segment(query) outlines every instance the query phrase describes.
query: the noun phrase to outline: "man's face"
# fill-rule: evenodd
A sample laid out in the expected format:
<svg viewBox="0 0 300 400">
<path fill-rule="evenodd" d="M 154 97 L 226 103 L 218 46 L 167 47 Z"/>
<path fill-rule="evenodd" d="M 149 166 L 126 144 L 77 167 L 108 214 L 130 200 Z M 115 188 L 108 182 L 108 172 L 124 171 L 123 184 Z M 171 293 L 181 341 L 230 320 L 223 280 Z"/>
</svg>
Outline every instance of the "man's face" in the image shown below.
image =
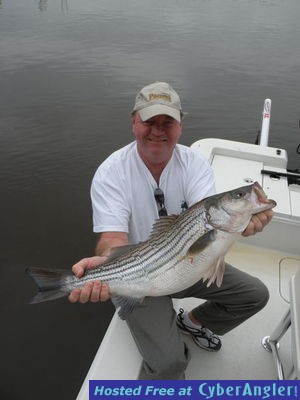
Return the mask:
<svg viewBox="0 0 300 400">
<path fill-rule="evenodd" d="M 136 112 L 132 118 L 132 129 L 137 141 L 138 152 L 143 160 L 152 163 L 159 163 L 166 162 L 171 158 L 173 150 L 181 135 L 182 131 L 182 122 L 179 122 L 171 117 L 166 115 L 157 115 L 143 122 L 138 112 Z"/>
</svg>

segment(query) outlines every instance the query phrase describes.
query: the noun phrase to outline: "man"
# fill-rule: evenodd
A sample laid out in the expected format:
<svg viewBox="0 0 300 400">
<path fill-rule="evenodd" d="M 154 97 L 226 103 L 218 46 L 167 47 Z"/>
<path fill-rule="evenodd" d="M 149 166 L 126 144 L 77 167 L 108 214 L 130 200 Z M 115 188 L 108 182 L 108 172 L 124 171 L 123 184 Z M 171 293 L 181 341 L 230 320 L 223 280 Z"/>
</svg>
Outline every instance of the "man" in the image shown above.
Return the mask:
<svg viewBox="0 0 300 400">
<path fill-rule="evenodd" d="M 104 262 L 110 254 L 111 248 L 146 240 L 156 219 L 167 214 L 178 214 L 202 199 L 215 193 L 212 169 L 203 156 L 190 148 L 177 144 L 182 132 L 183 114 L 179 96 L 169 84 L 162 82 L 156 82 L 143 88 L 137 95 L 132 115 L 132 128 L 136 141 L 115 152 L 100 165 L 94 177 L 91 190 L 93 210 L 94 231 L 100 234 L 96 247 L 96 256 L 82 260 L 73 266 L 73 273 L 80 278 L 85 271 Z M 213 284 L 208 289 L 202 279 L 190 288 L 172 296 L 146 298 L 140 305 L 136 307 L 126 320 L 144 361 L 141 379 L 182 379 L 189 359 L 189 353 L 179 331 L 190 335 L 198 346 L 210 351 L 218 351 L 221 347 L 221 340 L 216 334 L 222 335 L 235 327 L 260 310 L 268 302 L 268 291 L 264 284 L 257 279 L 226 264 L 223 282 L 220 288 Z M 75 289 L 69 297 L 70 302 L 105 301 L 110 297 L 108 286 L 99 282 L 87 283 L 82 289 Z M 177 317 L 173 309 L 171 297 L 177 298 L 190 297 L 202 298 L 208 300 L 188 313 L 181 310 Z M 255 215 L 244 232 L 245 236 L 261 231 L 272 217 L 272 210 Z"/>
</svg>

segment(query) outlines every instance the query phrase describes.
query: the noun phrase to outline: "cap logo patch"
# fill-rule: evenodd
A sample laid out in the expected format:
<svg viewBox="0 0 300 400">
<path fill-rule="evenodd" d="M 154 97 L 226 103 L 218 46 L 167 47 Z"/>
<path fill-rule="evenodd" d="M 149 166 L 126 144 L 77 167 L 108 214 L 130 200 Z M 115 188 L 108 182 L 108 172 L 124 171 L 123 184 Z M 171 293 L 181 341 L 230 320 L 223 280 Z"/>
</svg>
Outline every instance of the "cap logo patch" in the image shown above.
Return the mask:
<svg viewBox="0 0 300 400">
<path fill-rule="evenodd" d="M 171 102 L 171 96 L 166 94 L 160 94 L 150 93 L 149 96 L 149 101 L 160 99 L 161 100 Z"/>
</svg>

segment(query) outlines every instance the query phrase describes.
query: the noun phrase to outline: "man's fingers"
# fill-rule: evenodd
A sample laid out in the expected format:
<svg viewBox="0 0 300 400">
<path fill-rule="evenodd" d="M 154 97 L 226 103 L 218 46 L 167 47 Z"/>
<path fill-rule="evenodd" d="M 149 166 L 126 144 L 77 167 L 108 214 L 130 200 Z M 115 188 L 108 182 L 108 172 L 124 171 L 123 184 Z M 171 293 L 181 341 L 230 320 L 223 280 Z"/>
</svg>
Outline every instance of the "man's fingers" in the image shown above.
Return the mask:
<svg viewBox="0 0 300 400">
<path fill-rule="evenodd" d="M 242 234 L 244 236 L 249 236 L 262 231 L 266 225 L 270 222 L 273 216 L 273 211 L 270 209 L 253 215 L 249 224 L 245 230 Z"/>
<path fill-rule="evenodd" d="M 70 293 L 69 297 L 69 301 L 73 303 L 77 302 L 84 303 L 89 301 L 93 302 L 104 301 L 108 300 L 110 297 L 108 285 L 103 284 L 99 281 L 92 281 L 86 283 L 83 287 L 79 289 L 75 289 Z M 107 260 L 107 256 L 95 256 L 93 257 L 85 258 L 73 265 L 72 270 L 73 274 L 78 278 L 83 277 L 86 271 L 93 268 L 97 267 L 102 264 Z"/>
<path fill-rule="evenodd" d="M 102 285 L 100 281 L 95 281 L 93 285 L 93 286 L 90 297 L 90 301 L 93 302 L 98 302 L 100 299 L 101 289 Z"/>
<path fill-rule="evenodd" d="M 70 294 L 68 298 L 71 303 L 75 303 L 79 301 L 81 291 L 80 289 L 76 289 L 74 290 L 70 293 Z"/>
<path fill-rule="evenodd" d="M 99 281 L 95 281 L 93 284 L 93 287 L 91 292 L 90 301 L 93 302 L 105 301 L 109 299 L 110 295 L 109 292 L 108 285 L 104 284 Z"/>
<path fill-rule="evenodd" d="M 105 301 L 110 298 L 109 288 L 107 284 L 104 284 L 99 281 L 93 281 L 87 283 L 80 289 L 75 289 L 70 293 L 69 297 L 69 301 L 73 303 L 79 302 L 84 304 L 89 301 L 94 302 Z"/>
<path fill-rule="evenodd" d="M 102 264 L 107 260 L 107 256 L 95 256 L 93 257 L 85 258 L 73 265 L 72 270 L 72 271 L 76 277 L 81 278 L 84 274 L 86 270 L 92 269 Z"/>
<path fill-rule="evenodd" d="M 254 232 L 252 233 L 260 232 L 262 231 L 264 226 L 263 222 L 263 218 L 260 216 L 254 215 L 252 216 L 253 230 Z"/>
<path fill-rule="evenodd" d="M 87 269 L 89 262 L 87 258 L 84 258 L 72 266 L 72 271 L 76 277 L 77 276 L 79 278 L 83 276 L 86 269 Z"/>
<path fill-rule="evenodd" d="M 101 301 L 107 301 L 111 296 L 109 290 L 109 286 L 105 284 L 102 284 L 101 295 Z"/>
<path fill-rule="evenodd" d="M 267 223 L 269 223 L 273 217 L 274 213 L 272 209 L 268 209 L 270 210 L 266 210 L 265 213 L 264 213 L 267 220 Z"/>
<path fill-rule="evenodd" d="M 84 303 L 83 304 L 89 301 L 92 292 L 93 286 L 93 282 L 87 282 L 81 289 L 80 297 L 79 299 L 80 303 Z"/>
</svg>

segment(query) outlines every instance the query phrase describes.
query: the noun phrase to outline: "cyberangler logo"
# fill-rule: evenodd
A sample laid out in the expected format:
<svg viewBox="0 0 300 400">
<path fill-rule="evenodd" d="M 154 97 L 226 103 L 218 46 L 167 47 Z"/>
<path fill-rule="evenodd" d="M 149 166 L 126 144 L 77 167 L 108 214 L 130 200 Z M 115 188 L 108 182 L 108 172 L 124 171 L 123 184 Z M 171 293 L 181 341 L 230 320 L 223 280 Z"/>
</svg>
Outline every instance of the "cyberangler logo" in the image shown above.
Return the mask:
<svg viewBox="0 0 300 400">
<path fill-rule="evenodd" d="M 207 400 L 210 399 L 218 399 L 224 398 L 228 399 L 231 397 L 235 399 L 251 398 L 252 399 L 266 399 L 271 398 L 276 400 L 281 398 L 285 400 L 293 398 L 293 399 L 298 398 L 298 389 L 297 385 L 290 385 L 292 384 L 285 385 L 281 383 L 277 383 L 267 384 L 260 380 L 260 384 L 252 382 L 244 382 L 234 385 L 218 383 L 213 384 L 205 382 L 199 386 L 199 394 Z"/>
</svg>

